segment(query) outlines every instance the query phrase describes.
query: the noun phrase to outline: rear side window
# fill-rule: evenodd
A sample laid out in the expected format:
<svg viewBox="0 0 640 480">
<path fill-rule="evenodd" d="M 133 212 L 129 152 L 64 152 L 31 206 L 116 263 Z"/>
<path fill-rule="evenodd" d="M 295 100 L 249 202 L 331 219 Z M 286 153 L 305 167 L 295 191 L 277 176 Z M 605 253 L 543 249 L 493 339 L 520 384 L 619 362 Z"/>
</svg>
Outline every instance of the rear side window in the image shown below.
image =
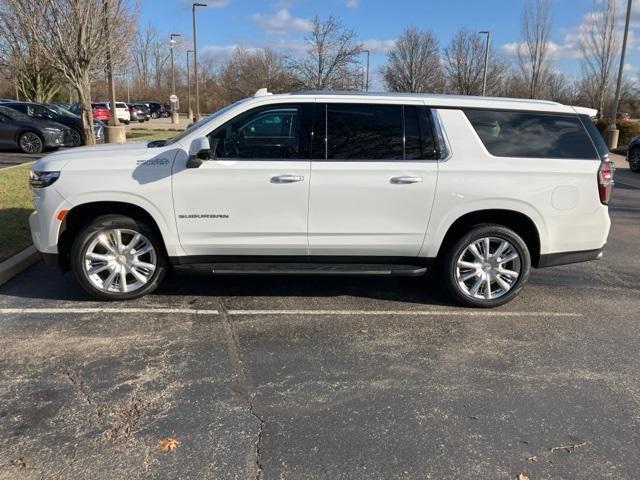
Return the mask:
<svg viewBox="0 0 640 480">
<path fill-rule="evenodd" d="M 127 108 L 126 104 L 122 103 L 118 103 L 117 101 L 116 106 L 116 108 Z"/>
<path fill-rule="evenodd" d="M 608 156 L 609 151 L 602 135 L 595 125 L 593 120 L 587 115 L 579 115 L 582 122 L 590 136 L 602 160 Z"/>
<path fill-rule="evenodd" d="M 597 159 L 598 155 L 590 138 L 577 115 L 552 114 L 505 111 L 483 110 L 463 110 L 467 117 L 486 148 L 492 155 L 502 157 L 548 158 L 561 159 Z"/>
<path fill-rule="evenodd" d="M 402 135 L 403 131 L 402 106 L 388 105 L 332 104 L 327 105 L 327 159 L 334 160 L 403 160 L 403 148 Z"/>
<path fill-rule="evenodd" d="M 428 160 L 437 158 L 437 148 L 433 133 L 430 110 L 423 106 L 368 104 L 316 104 L 315 109 L 311 142 L 311 159 L 318 159 L 356 161 L 379 160 Z"/>
</svg>

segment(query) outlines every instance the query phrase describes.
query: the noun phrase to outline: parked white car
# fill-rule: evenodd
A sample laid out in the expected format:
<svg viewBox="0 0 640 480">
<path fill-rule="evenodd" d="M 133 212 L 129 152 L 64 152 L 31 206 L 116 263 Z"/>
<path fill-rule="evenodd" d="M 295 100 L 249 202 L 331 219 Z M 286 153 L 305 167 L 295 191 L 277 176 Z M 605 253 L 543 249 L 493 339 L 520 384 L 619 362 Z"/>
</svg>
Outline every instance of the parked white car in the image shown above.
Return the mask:
<svg viewBox="0 0 640 480">
<path fill-rule="evenodd" d="M 131 116 L 129 108 L 127 104 L 123 102 L 115 102 L 116 108 L 116 113 L 118 120 L 126 125 L 130 124 Z M 102 104 L 106 106 L 107 109 L 111 110 L 110 102 L 102 102 Z"/>
<path fill-rule="evenodd" d="M 31 179 L 36 207 L 30 221 L 34 244 L 45 258 L 73 271 L 78 282 L 90 295 L 107 300 L 131 299 L 154 291 L 170 267 L 177 271 L 219 274 L 421 275 L 429 268 L 440 267 L 443 281 L 459 304 L 489 308 L 509 301 L 522 290 L 532 268 L 598 259 L 606 242 L 610 225 L 607 205 L 612 187 L 613 168 L 602 140 L 589 117 L 592 111 L 545 101 L 429 95 L 365 94 L 318 92 L 272 95 L 261 89 L 256 95 L 220 110 L 170 140 L 78 148 L 48 155 L 34 164 Z"/>
</svg>

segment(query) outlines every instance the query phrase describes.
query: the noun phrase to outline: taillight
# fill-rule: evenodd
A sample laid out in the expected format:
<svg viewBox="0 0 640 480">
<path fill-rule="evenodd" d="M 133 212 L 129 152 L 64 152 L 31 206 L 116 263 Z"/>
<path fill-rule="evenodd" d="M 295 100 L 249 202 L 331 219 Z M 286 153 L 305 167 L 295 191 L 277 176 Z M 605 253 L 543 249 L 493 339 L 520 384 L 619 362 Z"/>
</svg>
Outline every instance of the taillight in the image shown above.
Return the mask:
<svg viewBox="0 0 640 480">
<path fill-rule="evenodd" d="M 614 174 L 614 167 L 611 161 L 602 161 L 598 171 L 598 187 L 600 199 L 601 203 L 605 205 L 608 204 L 614 182 L 613 178 Z"/>
</svg>

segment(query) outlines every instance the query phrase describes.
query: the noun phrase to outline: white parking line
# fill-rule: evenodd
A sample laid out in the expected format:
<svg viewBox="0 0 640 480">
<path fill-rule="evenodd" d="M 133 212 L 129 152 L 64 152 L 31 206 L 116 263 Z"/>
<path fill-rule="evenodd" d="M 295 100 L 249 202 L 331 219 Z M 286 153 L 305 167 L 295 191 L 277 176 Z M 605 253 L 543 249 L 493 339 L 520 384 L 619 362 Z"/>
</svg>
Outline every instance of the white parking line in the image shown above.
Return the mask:
<svg viewBox="0 0 640 480">
<path fill-rule="evenodd" d="M 310 316 L 330 315 L 343 316 L 351 315 L 374 316 L 456 316 L 479 317 L 582 317 L 582 313 L 564 312 L 550 312 L 542 311 L 538 312 L 477 310 L 349 310 L 229 310 L 225 313 L 234 316 L 287 315 Z M 80 314 L 103 313 L 141 313 L 164 314 L 211 315 L 219 315 L 219 310 L 170 308 L 0 308 L 0 314 Z"/>
<path fill-rule="evenodd" d="M 481 310 L 461 310 L 457 311 L 429 310 L 229 310 L 226 314 L 233 315 L 390 315 L 413 316 L 486 316 L 509 317 L 515 316 L 520 317 L 538 316 L 553 317 L 579 317 L 583 315 L 579 313 L 549 312 L 516 312 Z"/>
<path fill-rule="evenodd" d="M 220 313 L 216 310 L 181 309 L 179 308 L 4 308 L 0 310 L 0 314 L 78 314 L 101 313 L 149 313 L 172 314 L 214 315 Z"/>
</svg>

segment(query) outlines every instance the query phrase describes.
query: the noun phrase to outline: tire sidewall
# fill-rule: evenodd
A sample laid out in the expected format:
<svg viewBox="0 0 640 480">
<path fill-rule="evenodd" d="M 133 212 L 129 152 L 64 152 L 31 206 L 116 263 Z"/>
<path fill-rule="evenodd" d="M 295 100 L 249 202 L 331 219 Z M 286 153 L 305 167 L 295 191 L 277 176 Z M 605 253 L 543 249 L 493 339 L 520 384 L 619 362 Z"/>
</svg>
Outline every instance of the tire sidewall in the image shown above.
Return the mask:
<svg viewBox="0 0 640 480">
<path fill-rule="evenodd" d="M 71 268 L 76 279 L 83 289 L 92 296 L 101 300 L 117 301 L 134 299 L 152 292 L 158 287 L 166 273 L 167 266 L 164 248 L 155 232 L 145 224 L 132 218 L 118 215 L 105 215 L 98 218 L 82 229 L 73 242 L 70 255 Z M 116 228 L 121 228 L 133 230 L 142 234 L 151 242 L 156 252 L 157 263 L 156 268 L 149 282 L 141 288 L 132 292 L 122 293 L 105 292 L 96 288 L 88 278 L 84 266 L 84 256 L 92 240 L 101 232 Z"/>
<path fill-rule="evenodd" d="M 630 170 L 634 172 L 640 172 L 640 147 L 634 147 L 629 153 L 628 157 Z M 632 155 L 636 156 L 636 157 L 635 161 L 631 161 Z"/>
<path fill-rule="evenodd" d="M 524 241 L 517 233 L 506 227 L 488 224 L 475 227 L 457 241 L 449 250 L 444 260 L 443 271 L 445 283 L 449 292 L 457 302 L 467 307 L 476 308 L 490 308 L 505 304 L 518 295 L 527 283 L 531 268 L 531 260 L 530 253 Z M 474 299 L 465 294 L 458 285 L 456 271 L 458 258 L 466 247 L 474 241 L 486 237 L 494 237 L 508 241 L 518 252 L 521 262 L 521 273 L 516 283 L 510 291 L 499 298 L 487 300 Z"/>
<path fill-rule="evenodd" d="M 42 153 L 44 150 L 44 141 L 40 135 L 36 133 L 31 131 L 27 131 L 20 134 L 18 138 L 18 146 L 23 153 L 30 154 L 35 154 Z M 23 149 L 21 142 L 21 139 L 26 135 L 35 135 L 40 141 L 40 148 L 35 152 L 28 152 Z"/>
</svg>

